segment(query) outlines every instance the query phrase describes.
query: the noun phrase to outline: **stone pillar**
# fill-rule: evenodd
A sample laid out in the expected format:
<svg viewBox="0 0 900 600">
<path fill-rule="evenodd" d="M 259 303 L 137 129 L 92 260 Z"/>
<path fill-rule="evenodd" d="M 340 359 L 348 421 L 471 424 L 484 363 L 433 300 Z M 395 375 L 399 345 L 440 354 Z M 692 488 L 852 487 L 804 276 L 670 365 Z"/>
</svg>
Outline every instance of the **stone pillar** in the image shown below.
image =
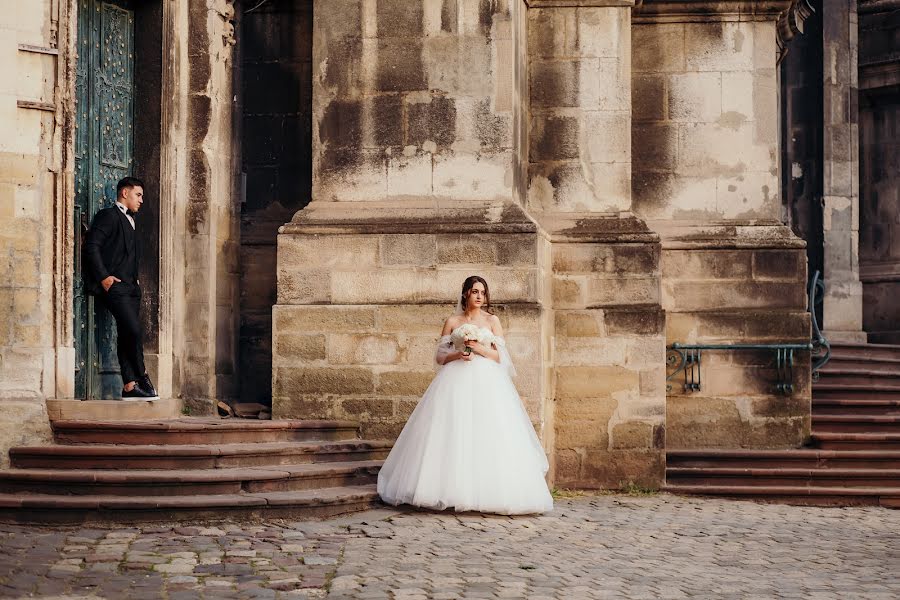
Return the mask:
<svg viewBox="0 0 900 600">
<path fill-rule="evenodd" d="M 66 15 L 66 8 L 46 2 L 33 2 L 0 13 L 0 129 L 4 134 L 0 139 L 0 358 L 0 467 L 8 466 L 8 449 L 14 445 L 46 443 L 51 437 L 44 398 L 73 394 L 74 356 L 72 332 L 71 293 L 65 282 L 71 280 L 71 211 L 65 214 L 67 178 L 59 162 L 68 145 L 62 124 L 66 122 L 63 103 L 66 79 L 60 76 L 70 49 L 65 32 L 59 33 L 59 18 Z"/>
<path fill-rule="evenodd" d="M 353 419 L 360 422 L 364 437 L 396 437 L 432 377 L 435 345 L 466 276 L 478 273 L 487 279 L 519 376 L 515 382 L 540 437 L 547 444 L 553 410 L 547 400 L 550 316 L 544 275 L 549 265 L 548 242 L 532 219 L 513 200 L 513 19 L 520 0 L 435 2 L 431 0 L 317 0 L 313 13 L 313 201 L 280 230 L 277 255 L 278 297 L 273 312 L 273 415 L 277 417 Z"/>
<path fill-rule="evenodd" d="M 526 27 L 527 85 L 523 94 L 522 171 L 528 173 L 523 202 L 550 236 L 552 260 L 554 403 L 554 449 L 556 484 L 563 487 L 616 488 L 630 483 L 655 488 L 663 482 L 665 434 L 664 316 L 659 305 L 659 238 L 631 213 L 631 2 L 611 0 L 568 2 L 529 0 Z"/>
<path fill-rule="evenodd" d="M 182 263 L 176 267 L 180 277 L 174 288 L 184 298 L 175 321 L 183 323 L 175 339 L 175 385 L 192 415 L 214 413 L 216 401 L 236 398 L 238 391 L 236 377 L 239 298 L 238 276 L 239 224 L 236 196 L 232 146 L 236 143 L 232 135 L 232 89 L 233 5 L 225 0 L 186 0 L 187 40 L 184 47 L 190 58 L 186 85 L 179 87 L 186 116 L 186 156 L 184 160 L 188 176 L 179 182 L 185 194 L 176 204 L 176 226 Z"/>
<path fill-rule="evenodd" d="M 635 9 L 633 33 L 633 159 L 634 211 L 662 236 L 662 305 L 666 312 L 666 344 L 770 343 L 775 342 L 808 343 L 810 334 L 806 300 L 806 266 L 804 244 L 781 221 L 781 203 L 778 196 L 777 50 L 775 21 L 790 2 L 709 2 L 648 0 Z M 703 385 L 700 391 L 684 390 L 680 379 L 672 382 L 667 404 L 667 448 L 742 447 L 787 447 L 800 445 L 808 435 L 810 423 L 810 377 L 807 353 L 795 357 L 795 392 L 787 398 L 775 393 L 772 353 L 704 352 L 702 360 Z"/>
<path fill-rule="evenodd" d="M 866 337 L 862 327 L 862 284 L 859 278 L 859 168 L 857 26 L 856 1 L 823 0 L 823 178 L 824 279 L 823 330 L 830 341 L 866 342 Z"/>
</svg>

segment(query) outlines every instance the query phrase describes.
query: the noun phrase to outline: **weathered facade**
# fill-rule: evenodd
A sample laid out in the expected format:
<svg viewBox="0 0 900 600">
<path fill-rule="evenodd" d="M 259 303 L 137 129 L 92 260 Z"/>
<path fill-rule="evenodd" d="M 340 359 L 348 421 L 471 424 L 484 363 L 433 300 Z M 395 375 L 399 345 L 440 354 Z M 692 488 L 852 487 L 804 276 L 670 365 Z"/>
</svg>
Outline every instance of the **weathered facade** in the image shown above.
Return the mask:
<svg viewBox="0 0 900 600">
<path fill-rule="evenodd" d="M 667 347 L 677 343 L 808 343 L 807 281 L 813 270 L 824 271 L 828 288 L 821 314 L 827 334 L 844 340 L 897 339 L 896 212 L 896 9 L 863 10 L 858 39 L 856 3 L 724 2 L 599 0 L 183 0 L 139 2 L 39 1 L 1 18 L 5 76 L 1 185 L 3 205 L 0 359 L 3 447 L 48 436 L 46 400 L 77 397 L 76 368 L 89 351 L 78 340 L 78 211 L 81 191 L 84 131 L 95 131 L 102 166 L 106 130 L 78 100 L 85 10 L 110 11 L 131 23 L 132 51 L 117 50 L 121 73 L 132 73 L 133 111 L 131 171 L 149 181 L 140 229 L 150 258 L 144 268 L 148 363 L 162 395 L 179 398 L 193 415 L 211 413 L 217 400 L 272 402 L 274 417 L 354 419 L 367 437 L 395 437 L 431 379 L 434 343 L 465 276 L 486 276 L 519 373 L 517 387 L 551 460 L 556 486 L 660 485 L 667 448 L 800 447 L 810 432 L 809 352 L 798 354 L 791 395 L 775 393 L 772 356 L 756 352 L 705 354 L 701 391 L 685 391 L 679 381 L 667 382 Z M 116 49 L 101 25 L 96 47 Z"/>
</svg>

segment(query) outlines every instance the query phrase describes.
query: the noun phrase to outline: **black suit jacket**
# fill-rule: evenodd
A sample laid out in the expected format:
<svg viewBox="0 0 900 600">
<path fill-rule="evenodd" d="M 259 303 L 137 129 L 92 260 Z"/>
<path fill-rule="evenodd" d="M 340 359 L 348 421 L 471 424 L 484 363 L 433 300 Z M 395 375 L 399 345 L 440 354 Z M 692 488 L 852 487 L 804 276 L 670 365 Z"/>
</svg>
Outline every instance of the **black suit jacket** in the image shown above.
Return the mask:
<svg viewBox="0 0 900 600">
<path fill-rule="evenodd" d="M 140 265 L 140 246 L 135 229 L 132 235 L 126 235 L 126 228 L 131 231 L 131 224 L 118 207 L 113 206 L 99 211 L 94 217 L 83 247 L 84 282 L 86 291 L 91 294 L 97 295 L 105 292 L 101 283 L 105 278 L 111 275 L 122 278 L 122 269 L 128 260 L 136 260 L 136 265 Z"/>
</svg>

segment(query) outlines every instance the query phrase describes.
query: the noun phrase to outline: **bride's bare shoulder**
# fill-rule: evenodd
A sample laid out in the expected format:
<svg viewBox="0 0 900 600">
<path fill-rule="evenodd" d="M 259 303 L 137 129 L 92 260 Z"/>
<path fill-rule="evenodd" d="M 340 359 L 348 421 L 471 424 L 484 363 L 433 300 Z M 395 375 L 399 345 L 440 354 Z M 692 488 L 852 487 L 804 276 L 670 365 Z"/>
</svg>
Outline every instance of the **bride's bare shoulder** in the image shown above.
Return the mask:
<svg viewBox="0 0 900 600">
<path fill-rule="evenodd" d="M 450 315 L 446 320 L 443 327 L 442 335 L 448 335 L 459 325 L 461 321 L 461 317 L 458 315 Z"/>
</svg>

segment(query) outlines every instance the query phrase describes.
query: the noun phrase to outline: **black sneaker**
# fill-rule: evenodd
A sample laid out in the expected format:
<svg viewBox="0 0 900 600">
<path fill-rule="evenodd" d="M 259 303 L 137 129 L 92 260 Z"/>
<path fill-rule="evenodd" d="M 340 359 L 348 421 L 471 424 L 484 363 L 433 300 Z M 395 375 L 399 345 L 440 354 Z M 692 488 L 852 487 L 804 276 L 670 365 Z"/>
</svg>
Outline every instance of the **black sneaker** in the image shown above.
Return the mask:
<svg viewBox="0 0 900 600">
<path fill-rule="evenodd" d="M 141 386 L 136 384 L 131 391 L 122 390 L 122 400 L 148 400 L 157 399 L 158 397 L 141 388 Z"/>
<path fill-rule="evenodd" d="M 158 397 L 158 394 L 150 379 L 148 374 L 145 373 L 143 376 L 139 377 L 136 383 L 139 386 L 145 391 L 149 393 L 153 396 Z"/>
</svg>

